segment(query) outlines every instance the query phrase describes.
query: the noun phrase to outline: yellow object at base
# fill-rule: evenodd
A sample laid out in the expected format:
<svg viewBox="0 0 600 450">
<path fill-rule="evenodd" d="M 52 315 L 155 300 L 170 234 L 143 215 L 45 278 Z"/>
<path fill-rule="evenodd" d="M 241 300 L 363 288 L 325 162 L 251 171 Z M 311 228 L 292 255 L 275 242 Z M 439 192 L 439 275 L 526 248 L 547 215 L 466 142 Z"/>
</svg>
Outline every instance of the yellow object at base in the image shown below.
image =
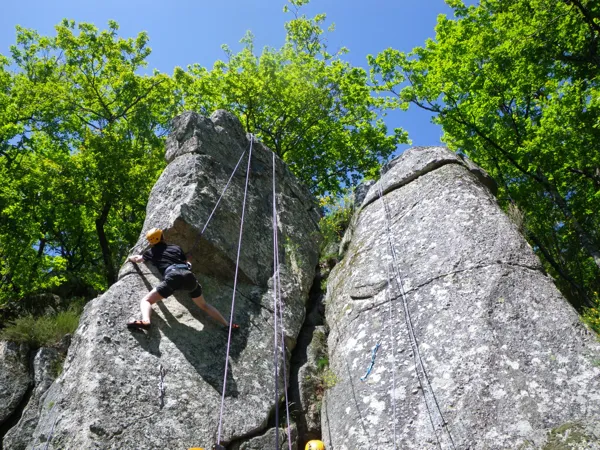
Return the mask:
<svg viewBox="0 0 600 450">
<path fill-rule="evenodd" d="M 305 449 L 306 450 L 325 450 L 325 447 L 323 442 L 319 440 L 311 440 L 306 444 Z"/>
<path fill-rule="evenodd" d="M 193 447 L 195 448 L 191 448 L 188 450 L 204 450 L 203 448 L 197 447 Z"/>
</svg>

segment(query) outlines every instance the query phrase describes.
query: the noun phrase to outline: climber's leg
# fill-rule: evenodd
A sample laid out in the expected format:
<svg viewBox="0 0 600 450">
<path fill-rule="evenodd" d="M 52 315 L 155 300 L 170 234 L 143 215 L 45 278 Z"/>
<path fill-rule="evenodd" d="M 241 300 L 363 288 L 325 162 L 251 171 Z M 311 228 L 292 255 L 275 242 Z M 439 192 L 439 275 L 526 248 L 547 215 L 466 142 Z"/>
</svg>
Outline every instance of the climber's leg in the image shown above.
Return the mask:
<svg viewBox="0 0 600 450">
<path fill-rule="evenodd" d="M 206 302 L 202 294 L 198 295 L 200 296 L 192 297 L 192 299 L 197 306 L 205 312 L 212 318 L 223 325 L 228 327 L 229 323 L 226 320 L 216 308 Z"/>
</svg>

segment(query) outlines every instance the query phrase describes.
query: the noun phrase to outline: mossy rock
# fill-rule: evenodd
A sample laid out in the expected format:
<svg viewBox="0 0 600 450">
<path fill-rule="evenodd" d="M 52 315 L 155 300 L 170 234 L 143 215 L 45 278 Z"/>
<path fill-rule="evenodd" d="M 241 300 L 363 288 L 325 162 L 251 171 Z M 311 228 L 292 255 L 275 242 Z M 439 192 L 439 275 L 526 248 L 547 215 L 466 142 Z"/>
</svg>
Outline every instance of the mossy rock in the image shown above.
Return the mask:
<svg viewBox="0 0 600 450">
<path fill-rule="evenodd" d="M 600 424 L 597 422 L 588 423 L 574 422 L 568 422 L 553 429 L 548 433 L 546 442 L 541 449 L 545 450 L 549 450 L 600 449 Z"/>
</svg>

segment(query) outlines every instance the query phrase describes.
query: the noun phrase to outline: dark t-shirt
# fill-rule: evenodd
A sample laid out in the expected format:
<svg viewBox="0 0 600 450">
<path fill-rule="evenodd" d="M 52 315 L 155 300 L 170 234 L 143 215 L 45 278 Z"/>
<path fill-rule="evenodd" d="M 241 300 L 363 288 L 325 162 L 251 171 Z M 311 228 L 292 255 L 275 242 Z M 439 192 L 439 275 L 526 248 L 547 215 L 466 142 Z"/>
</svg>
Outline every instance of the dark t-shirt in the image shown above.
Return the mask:
<svg viewBox="0 0 600 450">
<path fill-rule="evenodd" d="M 181 247 L 174 245 L 169 245 L 163 242 L 160 242 L 143 253 L 144 260 L 152 262 L 158 269 L 163 276 L 165 271 L 172 264 L 186 264 L 186 257 Z"/>
</svg>

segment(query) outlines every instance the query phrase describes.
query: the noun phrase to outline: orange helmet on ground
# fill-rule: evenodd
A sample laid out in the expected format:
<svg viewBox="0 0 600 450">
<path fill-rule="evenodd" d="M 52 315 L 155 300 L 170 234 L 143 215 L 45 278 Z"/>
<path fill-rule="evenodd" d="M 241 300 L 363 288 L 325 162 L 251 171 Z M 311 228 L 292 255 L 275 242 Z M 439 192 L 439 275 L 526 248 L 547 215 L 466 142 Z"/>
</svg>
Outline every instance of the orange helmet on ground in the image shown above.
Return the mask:
<svg viewBox="0 0 600 450">
<path fill-rule="evenodd" d="M 151 245 L 154 245 L 160 242 L 162 238 L 163 234 L 163 230 L 156 228 L 154 228 L 149 230 L 146 234 L 146 238 Z"/>
<path fill-rule="evenodd" d="M 325 450 L 325 447 L 323 442 L 319 440 L 311 440 L 306 444 L 305 449 L 306 450 Z"/>
</svg>

